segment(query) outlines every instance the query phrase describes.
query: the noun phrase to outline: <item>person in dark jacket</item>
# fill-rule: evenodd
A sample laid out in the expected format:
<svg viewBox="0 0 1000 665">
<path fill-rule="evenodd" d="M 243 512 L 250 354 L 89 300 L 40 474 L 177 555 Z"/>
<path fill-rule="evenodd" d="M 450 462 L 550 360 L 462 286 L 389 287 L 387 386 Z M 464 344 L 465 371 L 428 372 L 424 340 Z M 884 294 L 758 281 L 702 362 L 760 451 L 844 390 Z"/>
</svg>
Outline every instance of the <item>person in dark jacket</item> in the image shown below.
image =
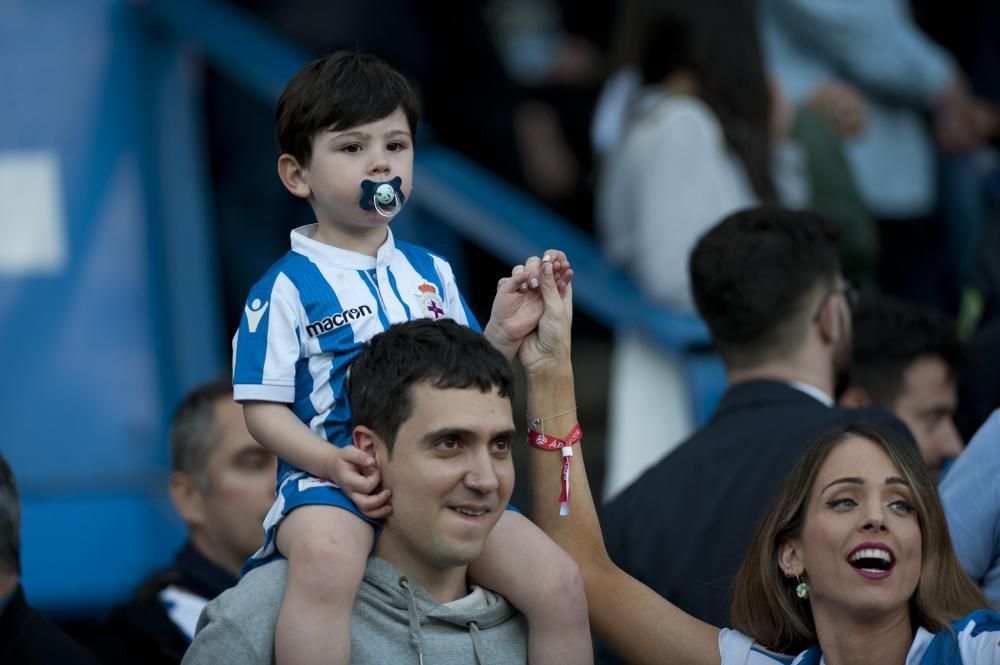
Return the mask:
<svg viewBox="0 0 1000 665">
<path fill-rule="evenodd" d="M 0 663 L 23 665 L 46 665 L 52 663 L 63 665 L 96 665 L 97 661 L 82 647 L 75 642 L 48 619 L 28 604 L 20 582 L 20 507 L 14 475 L 5 458 L 0 454 Z"/>
<path fill-rule="evenodd" d="M 179 664 L 192 639 L 201 610 L 208 602 L 238 582 L 241 564 L 262 544 L 262 522 L 272 502 L 276 459 L 252 438 L 245 425 L 241 407 L 232 400 L 232 385 L 226 378 L 197 387 L 181 402 L 173 418 L 170 439 L 173 471 L 170 480 L 170 498 L 188 528 L 188 540 L 176 555 L 171 567 L 143 582 L 128 602 L 114 607 L 98 630 L 91 647 L 106 664 L 130 663 Z"/>
<path fill-rule="evenodd" d="M 512 407 L 513 374 L 508 360 L 480 334 L 446 317 L 401 322 L 372 337 L 351 365 L 347 387 L 353 422 L 352 444 L 374 457 L 384 489 L 391 493 L 391 507 L 371 555 L 353 607 L 351 622 L 351 664 L 356 665 L 412 664 L 459 665 L 525 665 L 528 661 L 528 625 L 525 617 L 504 597 L 482 586 L 469 573 L 469 567 L 482 556 L 488 539 L 506 537 L 499 523 L 514 486 L 513 448 L 515 437 Z M 287 585 L 289 562 L 281 558 L 248 571 L 238 585 L 207 605 L 183 665 L 268 665 L 276 662 L 276 622 Z M 542 392 L 547 383 L 528 373 L 528 392 Z M 566 591 L 559 597 L 567 605 L 582 601 Z M 551 271 L 540 278 L 556 290 Z M 580 665 L 584 660 L 559 661 Z"/>
<path fill-rule="evenodd" d="M 709 230 L 697 243 L 689 261 L 695 303 L 727 368 L 728 387 L 713 418 L 604 507 L 601 522 L 610 556 L 621 568 L 688 613 L 715 626 L 730 625 L 728 609 L 732 582 L 763 513 L 804 448 L 818 433 L 835 425 L 866 418 L 891 422 L 903 432 L 906 428 L 889 414 L 876 409 L 856 410 L 835 406 L 834 397 L 847 382 L 851 355 L 853 289 L 843 278 L 837 256 L 837 233 L 834 224 L 814 214 L 763 206 L 734 213 Z"/>
</svg>

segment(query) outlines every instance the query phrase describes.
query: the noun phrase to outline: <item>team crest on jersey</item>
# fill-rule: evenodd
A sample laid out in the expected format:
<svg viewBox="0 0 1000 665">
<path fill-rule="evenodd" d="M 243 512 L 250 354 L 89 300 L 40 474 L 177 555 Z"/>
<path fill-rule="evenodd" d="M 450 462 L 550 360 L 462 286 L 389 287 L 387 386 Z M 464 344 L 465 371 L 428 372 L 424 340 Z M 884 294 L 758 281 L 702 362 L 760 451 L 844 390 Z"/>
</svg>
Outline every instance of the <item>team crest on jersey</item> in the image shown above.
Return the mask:
<svg viewBox="0 0 1000 665">
<path fill-rule="evenodd" d="M 416 294 L 426 315 L 435 319 L 442 317 L 445 313 L 444 304 L 437 291 L 437 287 L 432 284 L 425 282 L 417 287 L 420 293 Z"/>
</svg>

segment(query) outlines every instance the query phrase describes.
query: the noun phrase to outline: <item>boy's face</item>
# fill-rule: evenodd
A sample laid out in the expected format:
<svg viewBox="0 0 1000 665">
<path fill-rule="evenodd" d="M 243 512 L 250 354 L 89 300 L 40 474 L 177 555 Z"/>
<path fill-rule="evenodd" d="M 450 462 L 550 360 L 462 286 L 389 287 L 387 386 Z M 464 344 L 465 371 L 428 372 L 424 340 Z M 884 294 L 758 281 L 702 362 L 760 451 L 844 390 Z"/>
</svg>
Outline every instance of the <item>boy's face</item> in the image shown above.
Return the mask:
<svg viewBox="0 0 1000 665">
<path fill-rule="evenodd" d="M 399 108 L 390 115 L 372 122 L 337 131 L 324 130 L 316 134 L 313 139 L 311 159 L 307 165 L 301 165 L 301 189 L 291 191 L 310 200 L 321 229 L 338 230 L 353 232 L 367 228 L 382 228 L 390 221 L 375 211 L 366 211 L 359 205 L 362 193 L 361 182 L 365 180 L 380 182 L 400 176 L 402 193 L 408 198 L 412 188 L 413 144 L 409 125 L 403 111 Z"/>
</svg>

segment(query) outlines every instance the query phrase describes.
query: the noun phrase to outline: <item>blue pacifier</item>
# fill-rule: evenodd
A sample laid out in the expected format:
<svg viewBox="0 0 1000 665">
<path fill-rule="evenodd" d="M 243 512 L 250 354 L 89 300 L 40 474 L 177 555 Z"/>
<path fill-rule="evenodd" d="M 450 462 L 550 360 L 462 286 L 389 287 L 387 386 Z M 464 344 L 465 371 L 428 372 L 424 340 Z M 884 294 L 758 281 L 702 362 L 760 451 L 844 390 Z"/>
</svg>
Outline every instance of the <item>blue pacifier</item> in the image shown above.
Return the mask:
<svg viewBox="0 0 1000 665">
<path fill-rule="evenodd" d="M 361 208 L 367 211 L 375 210 L 382 216 L 391 218 L 401 210 L 405 201 L 405 197 L 401 189 L 402 178 L 398 176 L 389 181 L 379 183 L 367 180 L 361 182 L 362 194 L 360 201 Z"/>
</svg>

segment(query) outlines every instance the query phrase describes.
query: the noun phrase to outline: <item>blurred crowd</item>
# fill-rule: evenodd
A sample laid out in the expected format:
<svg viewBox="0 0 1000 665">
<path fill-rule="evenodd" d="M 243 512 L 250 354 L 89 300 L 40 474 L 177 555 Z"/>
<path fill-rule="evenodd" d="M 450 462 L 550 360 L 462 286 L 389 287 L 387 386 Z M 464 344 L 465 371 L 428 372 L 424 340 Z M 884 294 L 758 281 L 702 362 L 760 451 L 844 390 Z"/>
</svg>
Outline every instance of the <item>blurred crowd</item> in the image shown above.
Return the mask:
<svg viewBox="0 0 1000 665">
<path fill-rule="evenodd" d="M 315 55 L 345 49 L 377 54 L 407 76 L 418 92 L 430 139 L 462 153 L 595 236 L 609 260 L 630 275 L 651 304 L 705 319 L 731 383 L 719 411 L 731 420 L 696 431 L 685 397 L 683 368 L 650 341 L 630 331 L 615 335 L 608 398 L 608 458 L 628 461 L 609 490 L 603 519 L 609 550 L 617 564 L 696 617 L 719 624 L 728 620 L 728 586 L 770 495 L 799 448 L 739 458 L 729 446 L 749 430 L 763 437 L 779 425 L 731 414 L 772 399 L 780 417 L 811 425 L 775 435 L 776 442 L 800 438 L 849 409 L 876 409 L 911 437 L 942 494 L 960 561 L 995 606 L 1000 602 L 1000 543 L 989 540 L 1000 526 L 976 522 L 1000 507 L 979 505 L 983 469 L 996 468 L 1000 446 L 995 410 L 1000 408 L 1000 28 L 1000 5 L 992 0 L 843 2 L 828 0 L 640 0 L 580 2 L 561 0 L 318 2 L 311 0 L 229 0 Z M 190 534 L 171 568 L 143 583 L 126 605 L 115 608 L 87 640 L 94 656 L 54 641 L 80 661 L 178 663 L 194 634 L 199 613 L 208 601 L 237 582 L 241 563 L 258 547 L 258 529 L 272 497 L 275 458 L 252 440 L 226 381 L 196 389 L 178 409 L 173 426 L 170 495 Z M 288 194 L 276 177 L 273 109 L 219 74 L 207 72 L 205 102 L 226 330 L 234 330 L 251 283 L 287 249 L 289 230 L 312 221 L 309 206 Z M 488 267 L 470 274 L 464 287 L 474 311 L 487 312 L 503 267 L 470 245 L 466 260 Z M 0 610 L 24 601 L 17 585 L 17 520 L 0 515 L 0 536 L 16 541 L 1 561 Z M 676 566 L 659 566 L 666 545 L 656 533 L 678 534 L 691 516 L 680 504 L 699 508 L 712 532 L 693 534 L 687 547 L 672 546 Z M 774 244 L 757 247 L 738 232 L 705 244 L 706 234 L 735 213 L 741 224 L 774 234 Z M 698 486 L 691 469 L 721 468 L 709 486 Z M 741 512 L 698 495 L 710 490 L 746 507 Z M 834 243 L 837 269 L 822 265 L 824 242 Z M 16 503 L 16 492 L 0 489 L 0 512 Z M 799 393 L 760 384 L 787 377 Z M 807 300 L 815 315 L 799 320 L 792 312 Z M 705 563 L 708 543 L 719 543 L 718 556 Z M 43 618 L 31 616 L 32 630 L 47 631 Z M 742 486 L 753 472 L 768 479 Z M 797 406 L 802 392 L 816 403 Z"/>
</svg>

